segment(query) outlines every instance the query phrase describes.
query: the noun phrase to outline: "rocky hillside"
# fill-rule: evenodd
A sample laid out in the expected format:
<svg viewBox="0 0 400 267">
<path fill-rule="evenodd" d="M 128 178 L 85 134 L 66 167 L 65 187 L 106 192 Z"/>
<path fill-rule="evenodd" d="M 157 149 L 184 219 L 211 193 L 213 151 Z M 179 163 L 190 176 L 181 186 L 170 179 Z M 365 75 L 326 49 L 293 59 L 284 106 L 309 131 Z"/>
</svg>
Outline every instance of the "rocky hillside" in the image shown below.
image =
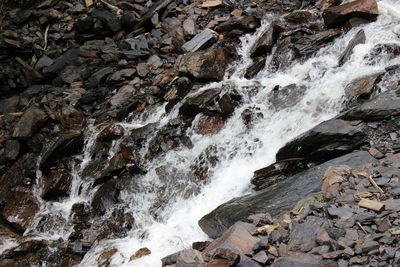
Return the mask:
<svg viewBox="0 0 400 267">
<path fill-rule="evenodd" d="M 162 159 L 169 151 L 194 147 L 188 132 L 209 137 L 220 132 L 234 112 L 245 100 L 243 93 L 233 88 L 201 87 L 228 79 L 239 67 L 235 63 L 242 58 L 238 46 L 243 35 L 259 33 L 249 53 L 252 62 L 241 75 L 249 80 L 264 72 L 279 73 L 295 63 L 304 62 L 348 32 L 355 32 L 337 60 L 337 66 L 343 66 L 350 60 L 357 45 L 365 43 L 368 37 L 362 27 L 377 20 L 380 14 L 376 0 L 341 1 L 337 0 L 260 0 L 251 1 L 221 0 L 125 0 L 44 0 L 25 10 L 3 6 L 0 41 L 0 266 L 75 266 L 104 241 L 127 237 L 131 231 L 141 227 L 124 198 L 125 188 L 140 191 L 136 178 L 149 172 L 149 162 Z M 227 202 L 199 220 L 200 228 L 215 241 L 194 243 L 193 247 L 162 258 L 163 266 L 400 266 L 400 144 L 400 65 L 391 64 L 400 58 L 399 39 L 372 47 L 363 60 L 370 66 L 391 62 L 384 70 L 347 82 L 341 114 L 316 126 L 285 145 L 276 153 L 276 163 L 256 171 L 252 180 L 254 193 Z M 187 198 L 197 193 L 213 174 L 211 170 L 220 161 L 209 147 L 187 171 L 165 167 L 154 170 L 162 181 L 183 175 L 188 183 L 182 183 L 180 192 Z M 294 106 L 303 96 L 307 88 L 294 84 L 282 86 L 274 83 L 267 97 L 276 111 Z M 146 121 L 160 109 L 177 117 L 163 124 L 158 121 L 134 128 L 125 127 L 121 122 Z M 157 220 L 162 208 L 171 204 L 176 195 L 167 195 L 161 187 L 158 202 L 149 207 L 149 213 Z M 67 217 L 51 212 L 51 208 L 66 200 L 84 195 L 89 199 L 71 202 Z M 251 129 L 261 115 L 255 110 L 246 109 L 241 115 L 243 127 Z M 109 266 L 118 249 L 104 249 L 96 258 L 97 266 Z M 128 262 L 132 263 L 152 253 L 149 248 L 143 248 L 132 254 Z M 263 27 L 266 17 L 270 23 Z"/>
</svg>

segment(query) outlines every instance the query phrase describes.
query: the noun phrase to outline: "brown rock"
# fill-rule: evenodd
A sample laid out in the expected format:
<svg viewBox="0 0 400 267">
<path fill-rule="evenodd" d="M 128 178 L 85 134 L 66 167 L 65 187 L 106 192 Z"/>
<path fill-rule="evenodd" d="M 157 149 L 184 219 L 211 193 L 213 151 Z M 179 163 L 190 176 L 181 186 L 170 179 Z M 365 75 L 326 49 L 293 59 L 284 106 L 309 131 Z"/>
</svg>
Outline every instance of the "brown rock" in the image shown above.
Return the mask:
<svg viewBox="0 0 400 267">
<path fill-rule="evenodd" d="M 326 9 L 323 13 L 324 22 L 327 27 L 334 27 L 341 26 L 348 20 L 353 17 L 359 17 L 370 20 L 374 20 L 379 16 L 378 6 L 375 0 L 357 0 L 349 3 L 338 6 L 333 7 Z"/>
<path fill-rule="evenodd" d="M 254 230 L 254 226 L 250 224 L 241 222 L 237 222 L 237 223 L 230 227 L 221 237 L 217 239 L 213 242 L 202 252 L 206 255 L 212 256 L 219 248 L 228 248 L 233 249 L 237 251 L 243 255 L 251 254 L 253 250 L 255 244 L 260 241 L 260 239 L 252 236 L 251 234 Z"/>
<path fill-rule="evenodd" d="M 24 232 L 31 223 L 37 213 L 40 209 L 40 204 L 35 197 L 29 194 L 22 193 L 16 192 L 11 198 L 5 205 L 2 214 L 3 218 L 9 223 L 15 227 L 18 231 Z"/>
<path fill-rule="evenodd" d="M 202 7 L 215 7 L 223 5 L 222 0 L 207 0 L 209 1 L 204 1 L 201 6 Z"/>
<path fill-rule="evenodd" d="M 386 205 L 378 201 L 366 199 L 361 199 L 360 203 L 359 201 L 359 206 L 364 208 L 369 209 L 376 211 L 381 211 L 385 206 Z"/>
<path fill-rule="evenodd" d="M 48 115 L 42 110 L 34 106 L 33 106 L 28 109 L 20 119 L 14 128 L 12 135 L 12 137 L 17 138 L 28 138 L 30 137 L 40 129 L 45 123 L 48 119 Z"/>
<path fill-rule="evenodd" d="M 207 50 L 184 54 L 177 62 L 176 65 L 178 67 L 178 71 L 184 74 L 188 74 L 198 79 L 213 80 L 222 80 L 224 76 L 227 66 L 231 63 L 232 59 L 225 50 L 221 49 L 211 48 Z"/>
<path fill-rule="evenodd" d="M 111 124 L 105 128 L 98 134 L 96 138 L 101 141 L 109 141 L 119 137 L 123 135 L 124 133 L 124 129 L 121 125 L 115 124 Z"/>
<path fill-rule="evenodd" d="M 374 157 L 378 159 L 380 159 L 384 157 L 383 153 L 381 152 L 377 149 L 373 147 L 371 147 L 368 152 Z"/>
<path fill-rule="evenodd" d="M 212 117 L 204 115 L 200 115 L 200 118 L 195 122 L 194 126 L 194 130 L 197 134 L 206 135 L 212 135 L 217 133 L 224 127 L 225 123 L 225 122 L 224 118 L 217 116 L 212 116 Z"/>
<path fill-rule="evenodd" d="M 375 83 L 376 83 L 378 78 L 381 74 L 374 74 L 368 76 L 357 79 L 349 83 L 345 88 L 345 93 L 347 97 L 351 98 L 355 97 L 359 97 L 363 95 L 367 95 L 368 96 L 373 92 Z"/>
<path fill-rule="evenodd" d="M 142 248 L 138 250 L 130 257 L 130 261 L 138 259 L 151 254 L 151 252 L 148 248 L 144 247 L 145 248 Z"/>
<path fill-rule="evenodd" d="M 109 250 L 104 252 L 100 254 L 98 259 L 103 262 L 107 260 L 113 256 L 118 250 L 114 248 L 114 249 Z"/>
<path fill-rule="evenodd" d="M 114 73 L 110 76 L 110 80 L 115 81 L 122 81 L 126 79 L 127 78 L 131 77 L 136 71 L 135 69 L 131 68 L 129 69 L 123 69 L 118 71 Z"/>
<path fill-rule="evenodd" d="M 326 198 L 330 198 L 334 196 L 339 196 L 339 185 L 343 180 L 344 182 L 345 177 L 351 173 L 351 169 L 347 166 L 340 166 L 338 167 L 328 167 L 324 175 L 323 182 L 321 189 L 325 194 Z"/>
</svg>

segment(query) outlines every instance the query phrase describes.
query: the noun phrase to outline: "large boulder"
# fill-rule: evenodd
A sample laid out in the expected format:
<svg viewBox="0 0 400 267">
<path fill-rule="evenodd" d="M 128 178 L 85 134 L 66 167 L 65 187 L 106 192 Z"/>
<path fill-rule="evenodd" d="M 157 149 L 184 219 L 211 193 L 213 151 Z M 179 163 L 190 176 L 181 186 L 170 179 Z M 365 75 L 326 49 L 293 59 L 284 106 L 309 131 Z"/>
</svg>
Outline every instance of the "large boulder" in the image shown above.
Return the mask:
<svg viewBox="0 0 400 267">
<path fill-rule="evenodd" d="M 278 183 L 261 191 L 233 199 L 221 205 L 210 213 L 206 215 L 199 221 L 199 225 L 206 234 L 212 238 L 217 238 L 225 231 L 237 221 L 244 220 L 250 215 L 260 213 L 269 213 L 273 216 L 278 216 L 291 210 L 294 205 L 300 200 L 309 195 L 320 191 L 322 183 L 323 174 L 329 166 L 347 165 L 353 167 L 363 164 L 378 161 L 367 152 L 361 151 L 348 154 L 324 163 L 320 165 L 290 177 L 285 180 Z"/>
<path fill-rule="evenodd" d="M 232 60 L 228 53 L 224 50 L 220 49 L 211 48 L 203 51 L 199 51 L 191 53 L 187 53 L 178 59 L 176 65 L 179 72 L 188 75 L 193 76 L 194 78 L 206 80 L 217 80 L 219 81 L 223 79 L 227 67 L 232 61 Z"/>
<path fill-rule="evenodd" d="M 378 6 L 376 0 L 357 0 L 338 6 L 331 7 L 323 11 L 323 16 L 326 27 L 336 27 L 343 26 L 350 18 L 354 17 L 358 17 L 369 20 L 374 20 L 379 16 Z"/>
<path fill-rule="evenodd" d="M 358 148 L 365 141 L 364 124 L 357 121 L 348 121 L 337 119 L 331 119 L 320 124 L 291 141 L 279 150 L 276 156 L 277 161 L 292 158 L 303 158 L 307 161 L 316 162 L 322 162 L 330 159 L 350 152 Z"/>
</svg>

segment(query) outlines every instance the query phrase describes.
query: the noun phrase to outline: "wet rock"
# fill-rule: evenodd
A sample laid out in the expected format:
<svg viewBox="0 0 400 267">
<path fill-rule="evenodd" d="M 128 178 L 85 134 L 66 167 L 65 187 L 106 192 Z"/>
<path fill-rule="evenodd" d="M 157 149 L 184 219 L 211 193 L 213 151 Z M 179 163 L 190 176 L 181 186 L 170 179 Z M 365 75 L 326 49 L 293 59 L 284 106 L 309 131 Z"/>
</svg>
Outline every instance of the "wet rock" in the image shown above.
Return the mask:
<svg viewBox="0 0 400 267">
<path fill-rule="evenodd" d="M 309 11 L 303 10 L 296 10 L 284 16 L 284 19 L 289 22 L 299 24 L 308 22 L 316 19 L 317 17 L 315 13 Z"/>
<path fill-rule="evenodd" d="M 1 214 L 5 221 L 10 224 L 14 227 L 19 231 L 24 232 L 28 228 L 35 216 L 40 210 L 40 205 L 37 199 L 33 196 L 29 194 L 21 193 L 17 192 L 6 202 L 3 209 Z"/>
<path fill-rule="evenodd" d="M 339 119 L 351 120 L 376 121 L 394 116 L 398 116 L 400 113 L 400 107 L 399 109 L 400 102 L 400 98 L 396 92 L 385 92 L 378 95 L 377 97 L 365 102 L 359 106 L 352 109 L 346 112 L 339 116 Z"/>
<path fill-rule="evenodd" d="M 346 95 L 348 98 L 350 103 L 361 99 L 368 99 L 371 94 L 375 91 L 375 84 L 379 81 L 380 73 L 376 73 L 378 74 L 374 74 L 364 77 L 362 77 L 351 82 L 347 85 L 346 86 L 344 90 Z"/>
<path fill-rule="evenodd" d="M 181 100 L 187 95 L 192 88 L 193 86 L 192 82 L 186 77 L 181 77 L 176 80 L 176 81 L 171 87 L 170 89 L 164 97 L 164 100 L 168 101 L 168 103 L 165 108 L 168 113 L 180 100 Z"/>
<path fill-rule="evenodd" d="M 399 56 L 400 54 L 400 45 L 393 43 L 389 43 L 387 44 L 381 44 L 375 45 L 368 55 L 365 56 L 365 58 L 369 63 L 373 65 L 386 60 L 390 60 L 395 58 Z"/>
<path fill-rule="evenodd" d="M 226 21 L 221 23 L 216 26 L 215 30 L 219 33 L 230 32 L 234 30 L 239 30 L 245 32 L 252 32 L 256 30 L 260 25 L 260 20 L 254 16 L 245 16 L 241 18 L 233 17 L 232 17 Z"/>
<path fill-rule="evenodd" d="M 277 40 L 278 35 L 283 29 L 273 22 L 265 30 L 262 34 L 256 41 L 253 45 L 250 51 L 250 54 L 252 58 L 262 56 L 264 56 L 270 53 Z"/>
<path fill-rule="evenodd" d="M 93 17 L 98 19 L 112 31 L 115 32 L 120 31 L 122 28 L 121 23 L 117 16 L 109 11 L 106 10 L 102 8 L 97 8 L 92 11 L 92 15 Z"/>
<path fill-rule="evenodd" d="M 19 120 L 17 124 L 15 126 L 12 133 L 12 137 L 21 139 L 25 139 L 30 137 L 38 131 L 39 131 L 42 126 L 46 123 L 48 119 L 48 115 L 42 110 L 34 106 L 33 106 L 29 108 Z"/>
<path fill-rule="evenodd" d="M 187 53 L 180 58 L 178 58 L 176 65 L 180 73 L 187 74 L 192 76 L 197 79 L 212 80 L 222 80 L 225 74 L 225 70 L 231 62 L 231 58 L 225 50 L 211 48 L 204 51 L 200 51 L 191 53 Z"/>
<path fill-rule="evenodd" d="M 212 135 L 217 133 L 224 127 L 225 123 L 225 122 L 224 118 L 217 116 L 212 116 L 212 117 L 204 115 L 200 115 L 200 116 L 193 125 L 195 133 L 203 135 Z"/>
<path fill-rule="evenodd" d="M 305 35 L 301 38 L 299 40 L 295 41 L 293 46 L 297 53 L 298 53 L 302 56 L 307 56 L 315 52 L 321 47 L 332 40 L 335 37 L 341 34 L 343 32 L 339 29 L 330 29 L 325 31 L 324 31 L 311 35 Z"/>
<path fill-rule="evenodd" d="M 123 135 L 124 133 L 124 129 L 121 125 L 115 124 L 111 124 L 105 128 L 97 135 L 96 139 L 101 141 L 105 141 L 106 142 L 117 138 Z"/>
<path fill-rule="evenodd" d="M 130 85 L 126 85 L 119 89 L 117 93 L 111 97 L 109 101 L 112 106 L 118 107 L 123 106 L 127 103 L 129 102 L 129 100 L 133 95 L 136 91 L 135 88 Z"/>
<path fill-rule="evenodd" d="M 350 31 L 352 29 L 364 24 L 366 24 L 370 22 L 369 20 L 364 19 L 356 17 L 353 17 L 348 20 L 344 26 L 344 28 L 346 31 Z"/>
<path fill-rule="evenodd" d="M 277 160 L 281 160 L 291 158 L 304 158 L 308 161 L 321 162 L 347 153 L 359 147 L 365 140 L 364 125 L 358 122 L 346 121 L 338 119 L 331 119 L 333 120 L 326 121 L 318 125 L 312 129 L 291 141 L 279 150 L 276 156 Z"/>
<path fill-rule="evenodd" d="M 295 172 L 295 170 L 299 161 L 295 160 L 291 161 L 276 162 L 264 168 L 255 171 L 250 183 L 254 185 L 254 190 L 259 191 L 275 184 L 285 179 L 293 172 Z"/>
<path fill-rule="evenodd" d="M 273 53 L 271 61 L 269 67 L 270 71 L 275 72 L 279 70 L 280 69 L 284 69 L 288 67 L 295 59 L 299 57 L 298 51 L 294 48 L 294 44 L 291 42 L 290 38 L 285 38 L 277 43 L 275 52 Z"/>
<path fill-rule="evenodd" d="M 269 212 L 272 216 L 278 216 L 288 211 L 302 198 L 313 193 L 320 191 L 323 175 L 328 166 L 345 164 L 349 166 L 355 166 L 370 162 L 378 162 L 367 152 L 354 152 L 329 161 L 325 163 L 290 177 L 283 181 L 273 186 L 261 191 L 241 197 L 233 199 L 219 206 L 213 211 L 205 216 L 199 221 L 199 225 L 206 234 L 213 238 L 220 236 L 225 230 L 239 220 L 243 220 L 252 214 Z"/>
<path fill-rule="evenodd" d="M 1 183 L 0 192 L 0 205 L 2 205 L 13 193 L 14 188 L 22 184 L 25 178 L 35 180 L 36 176 L 36 163 L 37 155 L 27 153 L 18 159 L 0 178 L 0 185 Z"/>
<path fill-rule="evenodd" d="M 376 0 L 357 0 L 342 5 L 329 8 L 324 10 L 323 14 L 324 22 L 327 27 L 334 27 L 341 26 L 349 19 L 353 17 L 360 17 L 371 21 L 376 19 L 379 14 L 378 8 Z"/>
<path fill-rule="evenodd" d="M 8 140 L 5 142 L 4 149 L 4 157 L 8 160 L 16 160 L 20 152 L 20 144 L 18 141 L 14 140 Z"/>
<path fill-rule="evenodd" d="M 236 107 L 240 102 L 241 98 L 234 90 L 221 94 L 221 89 L 217 88 L 213 89 L 208 89 L 192 97 L 186 99 L 186 100 L 179 109 L 179 113 L 184 116 L 194 116 L 201 112 L 207 113 L 211 115 L 217 114 L 218 115 L 228 116 L 233 113 Z"/>
<path fill-rule="evenodd" d="M 291 107 L 297 104 L 302 98 L 306 90 L 306 87 L 302 86 L 298 86 L 295 84 L 291 84 L 281 88 L 277 87 L 269 93 L 268 98 L 269 101 L 276 110 L 280 110 L 286 108 Z M 275 89 L 278 88 L 277 90 Z"/>
<path fill-rule="evenodd" d="M 68 169 L 63 167 L 58 167 L 50 170 L 48 175 L 43 180 L 42 194 L 42 198 L 46 200 L 57 200 L 61 198 L 69 196 L 72 180 L 73 178 Z"/>
<path fill-rule="evenodd" d="M 45 150 L 43 154 L 39 165 L 41 170 L 45 173 L 47 173 L 49 168 L 58 160 L 68 156 L 74 155 L 76 153 L 83 147 L 83 137 L 82 132 L 75 130 L 71 130 L 60 137 L 51 145 Z"/>
<path fill-rule="evenodd" d="M 144 247 L 146 248 L 142 248 L 137 251 L 130 257 L 130 261 L 138 259 L 151 254 L 151 252 L 148 248 Z"/>
<path fill-rule="evenodd" d="M 364 30 L 361 30 L 356 33 L 356 34 L 350 41 L 347 46 L 345 50 L 341 55 L 339 59 L 339 66 L 341 66 L 350 59 L 351 56 L 353 52 L 353 49 L 359 44 L 364 44 L 366 40 L 366 38 Z"/>
<path fill-rule="evenodd" d="M 247 69 L 244 76 L 246 79 L 250 79 L 257 75 L 265 66 L 266 64 L 266 58 L 264 57 L 259 57 L 254 60 L 254 61 Z"/>
<path fill-rule="evenodd" d="M 195 52 L 199 50 L 205 49 L 209 47 L 215 42 L 216 42 L 218 38 L 218 34 L 212 30 L 207 28 L 195 36 L 189 41 L 185 43 L 182 47 L 185 52 Z"/>
<path fill-rule="evenodd" d="M 93 209 L 96 214 L 101 215 L 105 213 L 105 212 L 119 201 L 119 196 L 122 184 L 120 183 L 119 183 L 118 179 L 113 179 L 101 185 L 97 190 L 93 196 L 92 202 L 91 205 Z"/>
<path fill-rule="evenodd" d="M 252 236 L 251 234 L 256 228 L 252 225 L 247 223 L 241 222 L 237 222 L 226 231 L 222 236 L 211 243 L 203 252 L 203 254 L 211 256 L 215 254 L 218 249 L 228 249 L 232 250 L 241 254 L 243 258 L 246 254 L 251 254 L 253 249 L 254 245 L 260 241 L 260 239 Z"/>
</svg>

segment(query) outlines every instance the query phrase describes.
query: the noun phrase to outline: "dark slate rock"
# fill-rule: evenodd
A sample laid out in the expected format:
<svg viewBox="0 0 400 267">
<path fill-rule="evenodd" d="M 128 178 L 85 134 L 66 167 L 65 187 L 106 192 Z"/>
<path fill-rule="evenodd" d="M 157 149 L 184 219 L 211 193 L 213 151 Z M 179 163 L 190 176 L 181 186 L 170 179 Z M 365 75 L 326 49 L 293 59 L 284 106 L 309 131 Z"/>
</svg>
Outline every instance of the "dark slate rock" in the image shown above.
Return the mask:
<svg viewBox="0 0 400 267">
<path fill-rule="evenodd" d="M 291 158 L 304 158 L 308 161 L 318 162 L 322 162 L 330 159 L 350 152 L 358 148 L 364 141 L 365 136 L 364 129 L 364 124 L 352 121 L 346 121 L 338 119 L 331 119 L 320 124 L 303 134 L 288 143 L 277 152 L 276 159 L 281 160 Z"/>
<path fill-rule="evenodd" d="M 114 14 L 109 11 L 102 8 L 96 8 L 98 9 L 94 9 L 92 13 L 92 16 L 100 20 L 106 26 L 112 31 L 115 32 L 120 31 L 122 28 L 121 23 L 118 17 Z"/>
<path fill-rule="evenodd" d="M 341 66 L 350 59 L 351 56 L 353 52 L 353 50 L 358 44 L 362 44 L 365 43 L 366 39 L 365 33 L 364 30 L 361 30 L 357 32 L 357 33 L 350 41 L 347 46 L 345 50 L 341 55 L 339 59 L 339 66 Z"/>
<path fill-rule="evenodd" d="M 282 30 L 282 28 L 277 25 L 277 24 L 273 22 L 267 27 L 261 35 L 256 41 L 253 45 L 250 51 L 251 56 L 252 58 L 262 56 L 264 56 L 270 53 L 277 40 L 278 35 Z"/>
<path fill-rule="evenodd" d="M 374 20 L 378 17 L 379 13 L 377 4 L 375 0 L 357 0 L 339 6 L 331 7 L 327 9 L 323 12 L 323 16 L 326 27 L 336 27 L 341 26 L 347 22 L 350 18 L 355 17 L 360 17 L 364 19 L 370 20 Z"/>
<path fill-rule="evenodd" d="M 14 160 L 18 157 L 20 150 L 20 145 L 18 141 L 16 140 L 7 140 L 4 145 L 4 157 L 8 160 Z"/>
<path fill-rule="evenodd" d="M 228 20 L 217 25 L 215 29 L 218 33 L 229 32 L 233 30 L 240 30 L 246 32 L 252 32 L 256 30 L 260 25 L 260 20 L 254 16 L 245 16 L 242 18 L 232 17 Z"/>
<path fill-rule="evenodd" d="M 218 38 L 218 34 L 214 31 L 210 29 L 207 28 L 195 36 L 189 41 L 185 43 L 182 47 L 185 52 L 195 52 L 199 50 L 205 49 L 209 47 L 214 43 L 216 42 Z"/>
<path fill-rule="evenodd" d="M 289 240 L 288 245 L 290 250 L 294 251 L 298 251 L 307 252 L 309 251 L 317 245 L 316 240 L 316 236 L 320 228 L 324 223 L 324 219 L 312 216 L 309 216 L 304 223 L 298 223 L 294 224 L 289 236 Z"/>
<path fill-rule="evenodd" d="M 32 106 L 27 110 L 19 120 L 15 126 L 12 133 L 12 137 L 20 139 L 26 139 L 30 137 L 38 131 L 39 131 L 41 127 L 45 124 L 49 117 L 48 116 L 43 110 L 34 106 Z"/>
<path fill-rule="evenodd" d="M 72 64 L 78 57 L 78 50 L 74 48 L 71 48 L 66 52 L 62 55 L 56 59 L 55 59 L 53 64 L 43 69 L 43 73 L 54 73 L 56 74 L 60 72 L 68 65 Z"/>
<path fill-rule="evenodd" d="M 264 57 L 258 57 L 260 58 L 256 58 L 255 60 L 247 69 L 244 76 L 246 79 L 250 79 L 257 75 L 265 66 L 266 64 L 266 58 Z"/>
<path fill-rule="evenodd" d="M 78 131 L 70 131 L 57 139 L 54 144 L 50 145 L 45 151 L 42 156 L 40 163 L 40 169 L 45 173 L 47 173 L 49 168 L 58 160 L 64 157 L 69 156 L 74 154 L 83 148 L 83 141 L 84 143 L 82 132 Z"/>
<path fill-rule="evenodd" d="M 289 211 L 299 200 L 313 193 L 319 192 L 321 189 L 323 175 L 325 171 L 329 166 L 346 165 L 353 167 L 361 164 L 378 161 L 367 152 L 361 151 L 348 154 L 324 163 L 320 165 L 290 177 L 274 186 L 258 192 L 241 197 L 233 199 L 228 202 L 221 205 L 213 211 L 202 218 L 199 222 L 199 224 L 203 231 L 211 237 L 215 238 L 219 236 L 227 229 L 237 221 L 246 219 L 249 215 L 260 213 L 269 213 L 273 216 L 277 216 Z"/>
<path fill-rule="evenodd" d="M 398 92 L 384 92 L 379 95 L 375 98 L 368 101 L 338 116 L 339 119 L 348 120 L 356 120 L 371 121 L 375 121 L 388 118 L 392 116 L 396 116 L 400 115 L 400 97 Z"/>
</svg>

